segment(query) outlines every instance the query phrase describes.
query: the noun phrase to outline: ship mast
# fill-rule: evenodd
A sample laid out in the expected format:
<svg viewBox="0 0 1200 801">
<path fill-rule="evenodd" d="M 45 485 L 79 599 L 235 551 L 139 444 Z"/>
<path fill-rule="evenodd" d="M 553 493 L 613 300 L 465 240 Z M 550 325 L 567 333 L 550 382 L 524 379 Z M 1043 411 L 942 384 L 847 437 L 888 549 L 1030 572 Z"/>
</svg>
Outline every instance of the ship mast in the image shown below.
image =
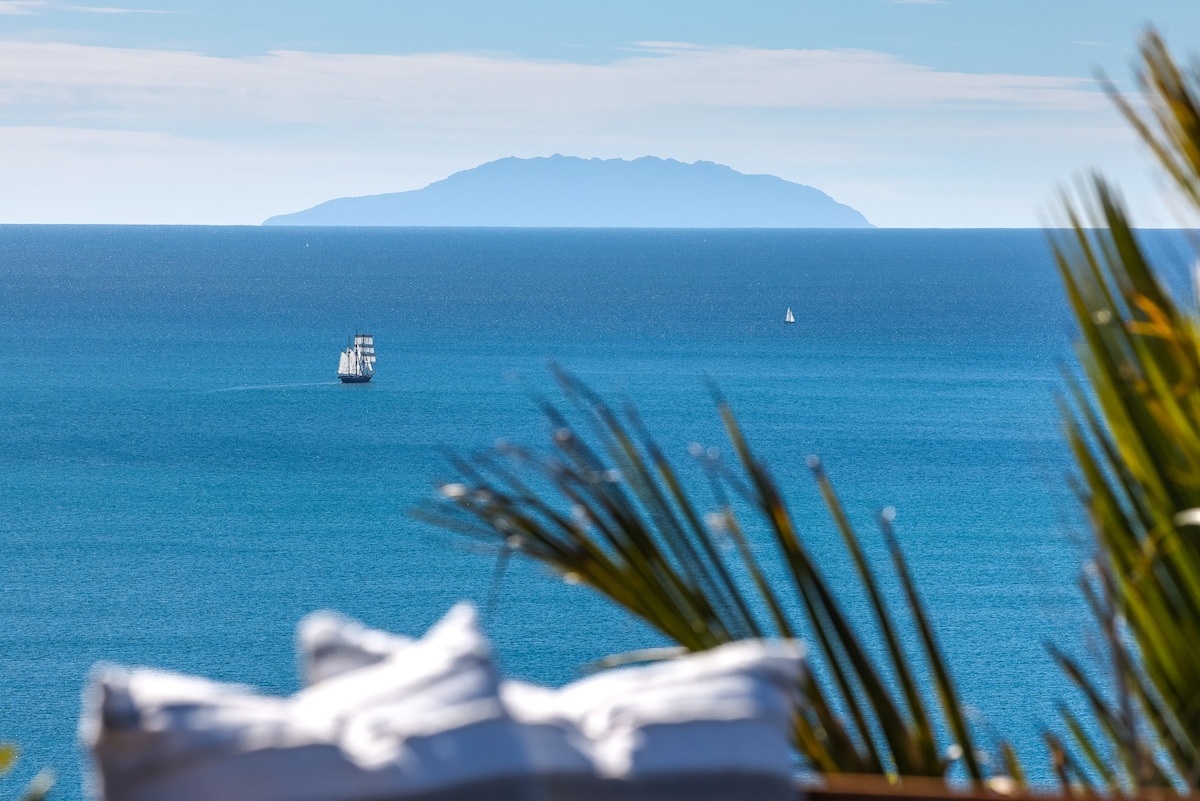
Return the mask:
<svg viewBox="0 0 1200 801">
<path fill-rule="evenodd" d="M 373 339 L 373 335 L 356 333 L 351 336 L 347 347 L 340 355 L 338 374 L 342 381 L 356 383 L 369 381 L 374 374 L 376 359 Z"/>
<path fill-rule="evenodd" d="M 373 373 L 376 360 L 373 339 L 372 335 L 355 333 L 354 338 L 354 350 L 356 357 L 358 375 L 368 375 Z"/>
</svg>

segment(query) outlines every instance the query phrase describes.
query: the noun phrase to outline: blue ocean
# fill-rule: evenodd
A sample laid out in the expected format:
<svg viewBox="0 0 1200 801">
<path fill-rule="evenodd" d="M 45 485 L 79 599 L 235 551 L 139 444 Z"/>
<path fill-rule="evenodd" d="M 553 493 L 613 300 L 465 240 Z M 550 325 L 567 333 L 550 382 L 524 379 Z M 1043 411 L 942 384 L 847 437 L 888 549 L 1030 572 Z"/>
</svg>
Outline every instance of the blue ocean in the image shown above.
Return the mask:
<svg viewBox="0 0 1200 801">
<path fill-rule="evenodd" d="M 897 529 L 955 675 L 986 745 L 996 736 L 1013 740 L 1037 779 L 1051 776 L 1038 734 L 1070 691 L 1044 650 L 1049 641 L 1087 659 L 1096 646 L 1076 584 L 1090 547 L 1066 478 L 1071 468 L 1054 399 L 1074 358 L 1072 323 L 1041 231 L 719 231 L 57 227 L 0 227 L 0 736 L 22 744 L 21 768 L 0 786 L 6 797 L 42 766 L 56 770 L 61 801 L 80 799 L 83 765 L 75 734 L 82 684 L 97 661 L 166 667 L 289 694 L 299 687 L 292 640 L 295 623 L 309 611 L 330 607 L 390 631 L 417 635 L 461 598 L 478 602 L 506 674 L 563 684 L 598 657 L 660 643 L 655 634 L 581 587 L 566 585 L 538 565 L 513 563 L 492 596 L 495 553 L 411 517 L 451 472 L 445 455 L 489 448 L 498 438 L 542 446 L 549 432 L 532 396 L 556 392 L 547 364 L 559 363 L 616 402 L 633 401 L 669 456 L 687 470 L 689 443 L 726 444 L 707 383 L 718 384 L 787 494 L 804 536 L 849 609 L 865 617 L 849 563 L 804 461 L 820 454 L 871 554 L 882 553 L 873 517 L 883 505 L 898 508 Z M 379 363 L 371 384 L 341 385 L 335 375 L 339 352 L 355 330 L 374 334 Z M 1177 272 L 1186 261 L 1174 238 L 1159 234 L 1153 246 Z"/>
</svg>

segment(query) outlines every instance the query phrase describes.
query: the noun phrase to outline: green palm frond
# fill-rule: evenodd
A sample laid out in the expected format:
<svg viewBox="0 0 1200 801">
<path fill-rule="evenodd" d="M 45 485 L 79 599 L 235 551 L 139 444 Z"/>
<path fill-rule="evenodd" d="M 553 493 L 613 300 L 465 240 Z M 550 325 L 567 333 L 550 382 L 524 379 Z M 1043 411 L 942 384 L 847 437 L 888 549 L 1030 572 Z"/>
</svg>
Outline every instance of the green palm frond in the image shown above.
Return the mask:
<svg viewBox="0 0 1200 801">
<path fill-rule="evenodd" d="M 34 777 L 25 788 L 21 796 L 21 801 L 43 801 L 48 795 L 54 783 L 53 773 L 44 770 Z M 17 762 L 19 751 L 16 745 L 12 743 L 0 743 L 0 777 L 11 771 Z"/>
<path fill-rule="evenodd" d="M 944 777 L 955 761 L 942 754 L 958 752 L 963 772 L 975 783 L 986 779 L 961 703 L 885 513 L 880 522 L 936 694 L 923 690 L 916 664 L 902 647 L 897 623 L 851 525 L 818 460 L 809 460 L 817 484 L 850 555 L 882 639 L 881 648 L 869 648 L 861 627 L 845 613 L 804 542 L 771 475 L 753 453 L 728 404 L 718 399 L 718 407 L 738 462 L 733 469 L 697 450 L 709 480 L 711 502 L 699 504 L 631 407 L 618 413 L 571 375 L 556 370 L 557 379 L 582 426 L 572 426 L 560 408 L 541 403 L 554 431 L 550 451 L 540 452 L 509 445 L 457 464 L 459 481 L 441 487 L 441 497 L 417 513 L 426 520 L 486 539 L 548 565 L 569 580 L 584 584 L 633 613 L 686 650 L 702 650 L 743 637 L 795 637 L 801 626 L 791 615 L 801 611 L 818 663 L 799 688 L 803 703 L 793 725 L 797 750 L 814 770 L 828 774 L 880 774 L 892 777 Z M 775 583 L 749 544 L 741 509 L 755 512 L 757 530 L 766 532 L 788 580 Z M 1023 783 L 1015 753 L 1005 745 L 1004 765 Z M 729 551 L 718 546 L 724 536 L 733 544 Z M 940 713 L 941 728 L 931 717 Z"/>
<path fill-rule="evenodd" d="M 1166 288 L 1136 236 L 1119 196 L 1098 176 L 1082 191 L 1083 201 L 1064 201 L 1066 227 L 1050 234 L 1051 245 L 1082 337 L 1080 357 L 1090 393 L 1072 384 L 1066 420 L 1067 438 L 1082 477 L 1080 496 L 1094 530 L 1099 557 L 1093 577 L 1083 586 L 1108 647 L 1108 684 L 1096 684 L 1077 662 L 1058 652 L 1054 656 L 1085 697 L 1093 720 L 1092 734 L 1068 712 L 1063 717 L 1077 751 L 1112 792 L 1154 787 L 1200 790 L 1200 588 L 1200 481 L 1200 324 L 1194 311 L 1183 308 Z M 1159 36 L 1151 30 L 1143 37 L 1138 78 L 1147 110 L 1144 116 L 1109 86 L 1113 98 L 1195 210 L 1200 208 L 1200 95 L 1195 79 L 1179 69 Z M 1059 776 L 1082 782 L 1070 773 L 1068 753 Z"/>
</svg>

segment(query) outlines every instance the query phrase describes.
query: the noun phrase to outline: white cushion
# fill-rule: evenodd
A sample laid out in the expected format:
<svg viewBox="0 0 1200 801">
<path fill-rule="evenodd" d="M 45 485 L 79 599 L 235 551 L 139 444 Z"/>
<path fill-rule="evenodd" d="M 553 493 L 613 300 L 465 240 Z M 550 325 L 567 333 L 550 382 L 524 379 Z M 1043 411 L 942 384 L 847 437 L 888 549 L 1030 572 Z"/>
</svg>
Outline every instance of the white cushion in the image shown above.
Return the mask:
<svg viewBox="0 0 1200 801">
<path fill-rule="evenodd" d="M 395 656 L 413 643 L 411 639 L 368 628 L 359 622 L 335 612 L 319 611 L 304 618 L 297 627 L 298 658 L 306 685 L 311 686 L 378 663 Z M 538 774 L 556 773 L 593 775 L 595 771 L 590 755 L 590 748 L 571 721 L 527 721 L 519 730 L 532 768 Z M 501 682 L 501 695 L 522 692 L 547 694 L 553 699 L 556 695 L 555 691 L 514 681 Z"/>
<path fill-rule="evenodd" d="M 348 671 L 374 664 L 393 655 L 400 649 L 413 643 L 412 639 L 368 628 L 356 621 L 332 611 L 318 611 L 302 619 L 297 628 L 298 656 L 304 685 L 309 686 Z"/>
<path fill-rule="evenodd" d="M 99 788 L 106 801 L 348 801 L 427 797 L 480 798 L 523 798 L 524 778 L 531 774 L 523 741 L 498 698 L 498 681 L 487 642 L 477 629 L 474 609 L 460 604 L 422 638 L 374 664 L 328 678 L 288 699 L 264 697 L 240 686 L 219 684 L 158 671 L 109 668 L 97 671 L 85 702 L 81 731 L 93 754 Z"/>
<path fill-rule="evenodd" d="M 556 690 L 516 681 L 503 681 L 499 694 L 511 717 L 519 724 L 533 770 L 543 776 L 554 775 L 626 780 L 658 777 L 730 774 L 768 777 L 787 784 L 792 777 L 790 726 L 796 684 L 802 667 L 803 647 L 793 642 L 740 641 L 705 652 L 646 666 L 607 671 Z M 300 649 L 307 676 L 334 675 L 341 667 L 386 659 L 388 651 L 401 652 L 409 642 L 371 631 L 346 618 L 323 616 L 300 627 Z"/>
<path fill-rule="evenodd" d="M 796 644 L 747 640 L 724 645 L 709 651 L 646 666 L 607 671 L 552 692 L 506 682 L 500 694 L 514 720 L 525 725 L 559 726 L 584 742 L 597 776 L 608 778 L 637 778 L 666 774 L 743 772 L 788 778 L 791 774 L 790 722 L 803 650 Z"/>
</svg>

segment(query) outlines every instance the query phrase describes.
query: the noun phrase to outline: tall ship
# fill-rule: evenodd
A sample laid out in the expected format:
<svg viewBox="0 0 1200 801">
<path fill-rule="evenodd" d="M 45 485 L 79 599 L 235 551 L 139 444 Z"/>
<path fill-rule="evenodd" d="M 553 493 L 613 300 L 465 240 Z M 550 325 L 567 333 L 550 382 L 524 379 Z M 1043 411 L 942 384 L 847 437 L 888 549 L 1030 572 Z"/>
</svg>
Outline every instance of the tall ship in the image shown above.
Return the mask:
<svg viewBox="0 0 1200 801">
<path fill-rule="evenodd" d="M 340 355 L 338 374 L 339 379 L 344 383 L 362 383 L 369 382 L 374 375 L 376 359 L 372 335 L 355 333 L 351 338 L 349 345 Z"/>
</svg>

